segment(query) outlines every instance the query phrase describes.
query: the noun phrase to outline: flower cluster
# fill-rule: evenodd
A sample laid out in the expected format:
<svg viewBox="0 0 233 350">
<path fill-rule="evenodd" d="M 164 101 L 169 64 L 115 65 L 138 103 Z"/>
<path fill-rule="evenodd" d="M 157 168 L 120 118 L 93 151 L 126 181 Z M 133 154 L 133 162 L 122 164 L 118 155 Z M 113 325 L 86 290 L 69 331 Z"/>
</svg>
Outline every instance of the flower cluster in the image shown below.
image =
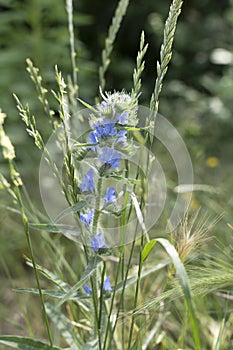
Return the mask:
<svg viewBox="0 0 233 350">
<path fill-rule="evenodd" d="M 123 149 L 125 149 L 127 144 L 127 132 L 130 127 L 137 125 L 137 108 L 134 99 L 128 94 L 124 92 L 117 92 L 110 94 L 102 95 L 103 101 L 96 106 L 95 114 L 91 112 L 89 122 L 91 129 L 89 133 L 86 149 L 94 159 L 94 165 L 84 174 L 79 187 L 82 196 L 93 196 L 95 204 L 90 208 L 85 208 L 79 215 L 83 228 L 87 231 L 90 238 L 90 247 L 95 254 L 100 254 L 106 251 L 107 245 L 104 237 L 98 226 L 98 219 L 101 214 L 102 210 L 109 211 L 113 208 L 117 200 L 117 194 L 114 187 L 107 187 L 104 194 L 99 186 L 94 184 L 96 176 L 96 183 L 103 180 L 104 177 L 109 177 L 113 176 L 114 172 L 118 171 L 121 162 Z"/>
<path fill-rule="evenodd" d="M 138 122 L 137 115 L 137 104 L 133 97 L 123 91 L 123 92 L 106 93 L 106 95 L 102 94 L 103 101 L 97 106 L 98 113 L 97 117 L 92 118 L 91 123 L 92 127 L 96 122 L 100 122 L 101 124 L 105 121 L 109 121 L 120 126 L 136 126 Z"/>
</svg>

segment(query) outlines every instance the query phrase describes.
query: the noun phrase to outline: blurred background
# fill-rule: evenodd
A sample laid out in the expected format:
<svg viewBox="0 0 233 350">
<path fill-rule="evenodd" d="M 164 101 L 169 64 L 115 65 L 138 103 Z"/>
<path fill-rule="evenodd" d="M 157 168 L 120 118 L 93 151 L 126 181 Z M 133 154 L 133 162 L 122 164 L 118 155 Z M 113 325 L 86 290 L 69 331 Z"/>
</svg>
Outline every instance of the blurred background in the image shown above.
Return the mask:
<svg viewBox="0 0 233 350">
<path fill-rule="evenodd" d="M 184 138 L 193 162 L 195 176 L 194 183 L 208 185 L 208 191 L 198 191 L 194 193 L 190 209 L 195 210 L 200 208 L 212 218 L 223 216 L 211 233 L 224 248 L 232 245 L 232 234 L 226 223 L 233 223 L 232 215 L 233 203 L 232 187 L 233 183 L 233 139 L 233 0 L 190 0 L 185 1 L 175 37 L 173 57 L 165 81 L 160 102 L 160 113 L 173 123 Z M 17 163 L 33 201 L 39 203 L 38 170 L 40 154 L 25 131 L 25 127 L 18 114 L 12 94 L 17 94 L 24 103 L 28 102 L 32 111 L 45 138 L 49 136 L 44 113 L 26 69 L 26 58 L 30 58 L 40 70 L 45 88 L 56 90 L 54 68 L 57 63 L 66 80 L 71 73 L 71 66 L 67 15 L 64 0 L 0 0 L 0 106 L 7 115 L 6 129 L 16 147 Z M 142 93 L 140 103 L 148 107 L 156 76 L 155 69 L 163 34 L 163 30 L 170 4 L 169 0 L 131 0 L 127 13 L 117 37 L 106 79 L 106 90 L 131 90 L 133 73 L 141 31 L 144 30 L 149 47 L 146 57 L 146 67 L 142 77 Z M 28 317 L 29 300 L 36 304 L 38 298 L 11 292 L 12 288 L 23 286 L 35 286 L 31 269 L 25 265 L 23 255 L 28 253 L 20 219 L 17 215 L 9 212 L 4 206 L 10 205 L 10 200 L 1 190 L 0 195 L 1 210 L 0 215 L 0 332 L 25 334 L 25 324 L 32 336 L 31 318 L 39 325 L 41 320 L 37 313 L 37 306 L 32 307 Z M 74 14 L 75 44 L 77 53 L 79 96 L 93 105 L 98 92 L 98 69 L 107 31 L 117 4 L 116 0 L 107 1 L 103 0 L 73 0 Z M 39 234 L 33 237 L 33 244 L 38 247 L 38 263 L 46 260 L 47 267 L 54 257 L 52 253 L 43 257 L 41 253 L 45 248 Z M 59 249 L 74 253 L 73 244 L 64 239 Z M 1 172 L 7 177 L 7 166 L 0 154 Z M 49 102 L 56 109 L 55 100 L 50 93 Z M 70 262 L 74 267 L 78 258 L 70 258 Z"/>
</svg>

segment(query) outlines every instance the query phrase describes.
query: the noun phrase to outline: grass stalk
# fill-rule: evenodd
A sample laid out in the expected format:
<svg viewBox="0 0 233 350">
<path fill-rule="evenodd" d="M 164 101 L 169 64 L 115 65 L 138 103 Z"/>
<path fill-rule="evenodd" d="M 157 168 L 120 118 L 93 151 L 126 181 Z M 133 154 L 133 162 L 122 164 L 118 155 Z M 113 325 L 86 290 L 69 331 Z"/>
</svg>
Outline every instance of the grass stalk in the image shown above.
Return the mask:
<svg viewBox="0 0 233 350">
<path fill-rule="evenodd" d="M 157 61 L 157 76 L 155 84 L 154 91 L 151 97 L 150 104 L 150 109 L 155 118 L 158 111 L 159 105 L 159 99 L 162 88 L 164 78 L 166 74 L 168 69 L 168 65 L 172 57 L 172 47 L 174 39 L 177 23 L 178 18 L 181 12 L 181 9 L 183 2 L 182 0 L 173 0 L 172 4 L 171 4 L 169 12 L 168 17 L 165 23 L 163 41 L 160 51 L 160 61 L 161 62 Z"/>
<path fill-rule="evenodd" d="M 68 26 L 70 43 L 71 59 L 72 68 L 73 76 L 73 82 L 75 89 L 76 93 L 78 91 L 77 76 L 78 68 L 76 64 L 76 54 L 74 40 L 74 35 L 73 16 L 73 0 L 66 0 L 66 8 L 68 16 Z"/>
<path fill-rule="evenodd" d="M 30 236 L 29 228 L 28 219 L 25 213 L 24 206 L 22 200 L 21 194 L 19 188 L 19 186 L 15 185 L 14 188 L 14 192 L 16 196 L 20 209 L 25 233 L 28 247 L 30 252 L 31 258 L 32 263 L 36 281 L 40 300 L 41 302 L 42 310 L 45 322 L 48 337 L 51 349 L 53 349 L 53 342 L 51 334 L 50 327 L 47 315 L 43 296 L 40 284 L 39 276 L 37 271 L 36 264 L 34 256 L 32 244 Z M 9 166 L 12 179 L 13 183 L 14 183 L 15 177 L 14 179 L 15 169 L 13 164 L 10 160 L 9 162 Z"/>
</svg>

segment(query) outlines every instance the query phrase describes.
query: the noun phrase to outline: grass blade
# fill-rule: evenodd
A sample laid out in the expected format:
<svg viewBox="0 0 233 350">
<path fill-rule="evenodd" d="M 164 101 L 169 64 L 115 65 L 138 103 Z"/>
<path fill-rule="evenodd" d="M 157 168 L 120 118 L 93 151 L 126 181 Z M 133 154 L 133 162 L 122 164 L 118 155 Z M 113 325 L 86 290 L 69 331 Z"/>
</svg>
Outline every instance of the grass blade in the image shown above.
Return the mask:
<svg viewBox="0 0 233 350">
<path fill-rule="evenodd" d="M 142 254 L 142 261 L 144 262 L 150 253 L 156 243 L 156 239 L 154 239 L 150 241 L 146 243 L 146 244 L 143 249 Z"/>
<path fill-rule="evenodd" d="M 33 229 L 37 230 L 42 231 L 53 233 L 60 233 L 62 234 L 69 239 L 74 241 L 76 242 L 80 242 L 80 234 L 81 232 L 74 226 L 58 224 L 38 224 L 30 223 L 29 226 L 30 227 Z"/>
<path fill-rule="evenodd" d="M 40 341 L 18 336 L 14 336 L 2 335 L 4 336 L 0 336 L 0 344 L 1 344 L 21 350 L 51 350 L 51 347 L 49 344 Z M 62 350 L 60 347 L 54 346 L 52 348 L 54 350 Z"/>
<path fill-rule="evenodd" d="M 176 272 L 179 278 L 180 285 L 183 291 L 187 307 L 189 314 L 192 331 L 196 350 L 201 350 L 201 346 L 198 327 L 194 309 L 189 282 L 187 273 L 182 262 L 181 261 L 177 252 L 173 245 L 166 239 L 162 238 L 158 238 L 157 240 L 163 247 L 169 255 L 171 258 L 176 269 Z"/>
</svg>

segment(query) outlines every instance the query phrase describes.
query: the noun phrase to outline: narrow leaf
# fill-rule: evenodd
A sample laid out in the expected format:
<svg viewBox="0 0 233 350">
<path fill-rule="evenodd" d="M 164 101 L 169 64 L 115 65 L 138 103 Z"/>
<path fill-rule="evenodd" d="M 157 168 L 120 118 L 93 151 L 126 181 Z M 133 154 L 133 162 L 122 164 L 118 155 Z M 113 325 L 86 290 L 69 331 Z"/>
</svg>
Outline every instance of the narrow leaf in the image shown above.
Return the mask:
<svg viewBox="0 0 233 350">
<path fill-rule="evenodd" d="M 79 211 L 87 205 L 86 201 L 79 201 L 79 202 L 63 210 L 54 220 L 54 222 L 59 222 L 61 219 L 70 214 L 75 213 Z"/>
<path fill-rule="evenodd" d="M 51 346 L 49 344 L 36 340 L 28 338 L 17 336 L 13 336 L 3 335 L 1 336 L 0 337 L 0 344 L 3 344 L 7 346 L 22 350 L 51 350 Z M 53 350 L 62 350 L 60 347 L 54 346 L 53 345 Z"/>
<path fill-rule="evenodd" d="M 54 290 L 41 290 L 42 294 L 56 299 L 61 299 L 66 293 L 62 292 L 64 291 Z M 39 294 L 38 289 L 34 288 L 17 288 L 12 290 L 16 292 L 21 292 L 30 293 L 38 295 Z M 76 299 L 75 297 L 74 300 Z"/>
<path fill-rule="evenodd" d="M 167 239 L 161 238 L 157 238 L 157 240 L 164 248 L 167 252 L 171 258 L 176 269 L 177 275 L 178 275 L 180 284 L 183 291 L 186 302 L 187 308 L 189 312 L 191 327 L 192 328 L 195 345 L 196 350 L 201 350 L 201 346 L 198 327 L 194 309 L 189 282 L 187 273 L 181 260 L 180 259 L 178 254 L 175 248 Z"/>
<path fill-rule="evenodd" d="M 146 244 L 143 249 L 142 254 L 142 261 L 144 262 L 150 253 L 157 241 L 155 240 L 157 239 L 154 239 L 150 241 L 146 243 Z"/>
<path fill-rule="evenodd" d="M 41 273 L 49 280 L 56 285 L 62 290 L 64 291 L 68 291 L 71 288 L 70 285 L 61 280 L 58 276 L 51 272 L 47 269 L 43 267 L 40 265 L 36 264 L 36 269 Z M 28 266 L 33 267 L 31 260 L 28 258 L 26 258 L 26 262 Z"/>
<path fill-rule="evenodd" d="M 56 224 L 37 224 L 29 223 L 29 226 L 33 229 L 41 231 L 44 231 L 52 233 L 61 233 L 69 239 L 74 241 L 76 242 L 80 242 L 80 237 L 79 237 L 81 232 L 80 231 L 77 227 L 68 225 Z"/>
</svg>

